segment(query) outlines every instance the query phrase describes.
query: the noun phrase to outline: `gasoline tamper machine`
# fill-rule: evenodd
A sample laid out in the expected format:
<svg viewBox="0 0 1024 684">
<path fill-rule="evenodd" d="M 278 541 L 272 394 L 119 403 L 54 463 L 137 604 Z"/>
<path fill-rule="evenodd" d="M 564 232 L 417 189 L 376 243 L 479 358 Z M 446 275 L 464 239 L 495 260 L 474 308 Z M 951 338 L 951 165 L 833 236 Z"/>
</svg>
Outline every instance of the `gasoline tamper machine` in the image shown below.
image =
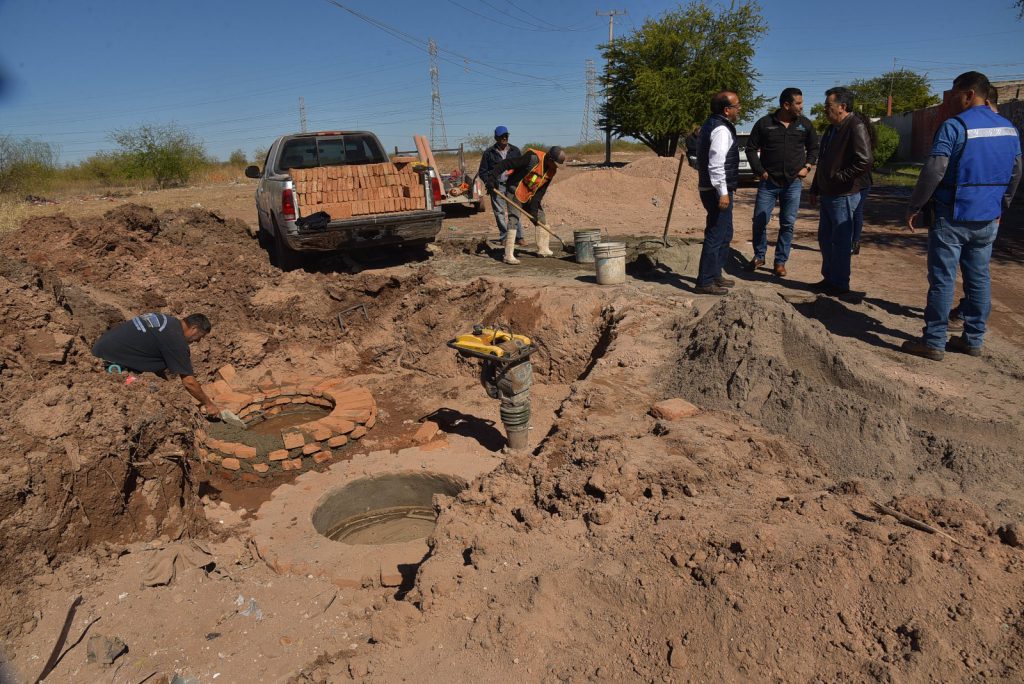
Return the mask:
<svg viewBox="0 0 1024 684">
<path fill-rule="evenodd" d="M 508 446 L 511 450 L 523 450 L 527 448 L 530 423 L 530 388 L 532 384 L 532 365 L 529 358 L 536 348 L 528 337 L 481 325 L 475 325 L 471 333 L 460 335 L 446 343 L 465 358 L 475 358 L 480 360 L 480 380 L 489 397 L 500 400 L 500 417 L 506 431 Z"/>
</svg>

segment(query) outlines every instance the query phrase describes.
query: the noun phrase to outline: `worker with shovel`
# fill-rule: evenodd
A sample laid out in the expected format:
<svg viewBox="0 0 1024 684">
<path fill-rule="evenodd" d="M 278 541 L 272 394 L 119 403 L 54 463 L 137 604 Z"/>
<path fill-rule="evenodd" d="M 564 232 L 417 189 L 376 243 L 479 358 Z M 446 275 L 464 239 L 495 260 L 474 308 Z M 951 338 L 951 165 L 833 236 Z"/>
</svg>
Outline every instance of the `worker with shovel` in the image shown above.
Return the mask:
<svg viewBox="0 0 1024 684">
<path fill-rule="evenodd" d="M 523 155 L 513 159 L 507 158 L 494 166 L 483 180 L 489 192 L 494 191 L 503 172 L 510 171 L 506 185 L 513 193 L 508 203 L 510 211 L 518 211 L 526 215 L 537 227 L 537 255 L 543 257 L 551 256 L 553 252 L 549 248 L 550 233 L 546 227 L 545 215 L 542 205 L 543 198 L 558 168 L 565 160 L 565 154 L 561 147 L 553 146 L 545 152 L 534 149 L 527 149 Z M 515 232 L 510 230 L 506 233 L 505 248 L 503 262 L 509 264 L 521 263 L 514 256 L 515 242 Z"/>
<path fill-rule="evenodd" d="M 189 345 L 203 339 L 210 331 L 212 327 L 208 318 L 202 314 L 193 314 L 181 319 L 161 313 L 144 313 L 105 332 L 95 343 L 92 348 L 93 355 L 103 360 L 108 372 L 152 372 L 166 378 L 166 371 L 179 375 L 183 386 L 201 405 L 203 411 L 211 418 L 219 418 L 222 410 L 207 396 L 194 376 L 189 349 Z"/>
</svg>

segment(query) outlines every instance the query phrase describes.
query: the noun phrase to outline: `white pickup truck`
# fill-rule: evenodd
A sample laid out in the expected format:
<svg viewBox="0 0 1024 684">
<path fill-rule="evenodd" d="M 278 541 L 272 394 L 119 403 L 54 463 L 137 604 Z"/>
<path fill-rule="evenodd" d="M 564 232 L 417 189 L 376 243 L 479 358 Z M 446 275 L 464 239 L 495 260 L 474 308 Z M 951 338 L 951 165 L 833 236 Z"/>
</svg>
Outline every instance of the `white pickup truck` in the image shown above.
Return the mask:
<svg viewBox="0 0 1024 684">
<path fill-rule="evenodd" d="M 379 246 L 424 245 L 434 240 L 442 226 L 443 212 L 435 204 L 436 191 L 431 185 L 428 169 L 407 160 L 390 161 L 376 136 L 369 131 L 322 131 L 287 135 L 277 138 L 269 149 L 264 167 L 250 166 L 245 169 L 245 176 L 259 180 L 255 195 L 260 241 L 271 253 L 272 262 L 284 271 L 301 266 L 301 253 L 357 250 Z"/>
</svg>

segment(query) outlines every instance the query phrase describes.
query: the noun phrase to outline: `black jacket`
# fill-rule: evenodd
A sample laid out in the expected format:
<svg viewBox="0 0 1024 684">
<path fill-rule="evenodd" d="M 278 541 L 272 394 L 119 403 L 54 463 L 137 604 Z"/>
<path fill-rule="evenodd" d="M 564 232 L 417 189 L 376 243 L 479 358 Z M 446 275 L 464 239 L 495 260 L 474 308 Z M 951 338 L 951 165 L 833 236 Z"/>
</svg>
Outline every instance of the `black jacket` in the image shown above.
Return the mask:
<svg viewBox="0 0 1024 684">
<path fill-rule="evenodd" d="M 873 154 L 867 128 L 858 115 L 850 114 L 839 125 L 830 125 L 821 138 L 819 163 L 810 189 L 812 194 L 842 196 L 858 193 L 871 182 L 869 173 L 873 163 Z"/>
<path fill-rule="evenodd" d="M 818 136 L 811 121 L 805 117 L 801 116 L 787 126 L 780 123 L 777 111 L 763 117 L 756 122 L 750 134 L 745 150 L 752 170 L 757 178 L 767 171 L 771 181 L 777 185 L 785 185 L 794 180 L 801 169 L 808 163 L 817 164 L 819 147 Z"/>
<path fill-rule="evenodd" d="M 486 178 L 492 169 L 504 160 L 497 151 L 496 143 L 483 152 L 477 175 L 482 180 Z M 505 159 L 513 159 L 521 156 L 521 152 L 519 148 L 509 143 Z"/>
</svg>

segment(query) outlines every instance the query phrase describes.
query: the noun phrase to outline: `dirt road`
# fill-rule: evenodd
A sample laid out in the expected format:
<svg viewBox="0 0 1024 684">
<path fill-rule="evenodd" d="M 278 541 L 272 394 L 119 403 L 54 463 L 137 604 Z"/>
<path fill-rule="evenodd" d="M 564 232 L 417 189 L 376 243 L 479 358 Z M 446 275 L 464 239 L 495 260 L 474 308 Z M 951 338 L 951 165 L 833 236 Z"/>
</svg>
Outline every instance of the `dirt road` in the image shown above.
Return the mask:
<svg viewBox="0 0 1024 684">
<path fill-rule="evenodd" d="M 522 267 L 506 267 L 480 243 L 495 230 L 489 212 L 446 219 L 436 252 L 362 262 L 367 270 L 351 276 L 328 258 L 306 271 L 280 273 L 252 239 L 250 185 L 168 191 L 112 201 L 65 202 L 0 239 L 3 336 L 0 341 L 0 570 L 7 579 L 0 606 L 8 673 L 20 681 L 35 680 L 55 646 L 73 597 L 83 596 L 49 681 L 159 681 L 178 673 L 204 681 L 412 681 L 516 678 L 525 681 L 821 681 L 1020 680 L 1024 671 L 1024 494 L 1022 255 L 1019 211 L 1007 218 L 994 261 L 992 330 L 980 359 L 949 353 L 941 364 L 901 354 L 898 344 L 919 333 L 925 292 L 924 235 L 901 231 L 901 192 L 880 187 L 868 207 L 863 251 L 854 258 L 853 286 L 868 293 L 858 304 L 816 296 L 805 285 L 818 279 L 814 210 L 801 208 L 788 279 L 744 272 L 754 189 L 738 193 L 733 292 L 723 299 L 693 295 L 703 217 L 688 173 L 666 250 L 642 239 L 661 235 L 675 162 L 640 156 L 624 169 L 571 168 L 549 191 L 548 218 L 567 240 L 574 229 L 598 227 L 631 243 L 626 285 L 598 287 L 588 266 L 524 255 Z M 201 382 L 230 362 L 239 387 L 303 376 L 346 376 L 371 390 L 379 408 L 377 425 L 332 467 L 358 470 L 361 458 L 415 459 L 420 421 L 434 419 L 444 434 L 435 444 L 452 459 L 496 456 L 501 464 L 455 496 L 435 496 L 438 522 L 413 582 L 396 588 L 370 578 L 361 587 L 337 587 L 325 576 L 274 572 L 250 540 L 263 503 L 305 486 L 286 477 L 229 485 L 200 466 L 194 437 L 204 426 L 179 385 L 145 377 L 129 386 L 97 370 L 88 345 L 107 325 L 143 310 L 209 314 L 215 330 L 192 351 Z M 485 397 L 473 364 L 458 360 L 444 342 L 478 322 L 499 322 L 537 341 L 530 453 L 505 455 L 497 402 Z M 109 667 L 86 660 L 92 636 L 122 639 L 129 649 Z M 209 562 L 181 562 L 169 583 L 148 586 L 155 562 L 170 554 Z M 651 406 L 673 397 L 694 404 L 697 415 L 654 417 Z M 340 330 L 336 314 L 363 303 L 369 315 Z M 877 502 L 941 531 L 929 534 L 879 510 Z"/>
</svg>

